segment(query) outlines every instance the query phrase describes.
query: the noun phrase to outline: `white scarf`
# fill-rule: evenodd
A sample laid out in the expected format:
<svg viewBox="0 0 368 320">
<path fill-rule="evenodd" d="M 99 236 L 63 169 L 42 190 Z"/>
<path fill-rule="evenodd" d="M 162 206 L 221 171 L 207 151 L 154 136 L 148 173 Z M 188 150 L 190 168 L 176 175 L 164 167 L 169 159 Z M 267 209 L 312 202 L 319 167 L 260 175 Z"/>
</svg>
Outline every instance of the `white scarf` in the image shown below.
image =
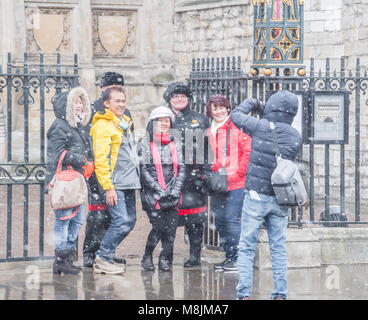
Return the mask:
<svg viewBox="0 0 368 320">
<path fill-rule="evenodd" d="M 76 123 L 81 123 L 84 119 L 86 115 L 86 113 L 82 111 L 79 115 L 75 115 Z"/>
<path fill-rule="evenodd" d="M 229 117 L 228 115 L 222 122 L 218 123 L 213 119 L 211 125 L 211 133 L 215 138 L 216 136 L 217 130 L 225 124 Z"/>
</svg>

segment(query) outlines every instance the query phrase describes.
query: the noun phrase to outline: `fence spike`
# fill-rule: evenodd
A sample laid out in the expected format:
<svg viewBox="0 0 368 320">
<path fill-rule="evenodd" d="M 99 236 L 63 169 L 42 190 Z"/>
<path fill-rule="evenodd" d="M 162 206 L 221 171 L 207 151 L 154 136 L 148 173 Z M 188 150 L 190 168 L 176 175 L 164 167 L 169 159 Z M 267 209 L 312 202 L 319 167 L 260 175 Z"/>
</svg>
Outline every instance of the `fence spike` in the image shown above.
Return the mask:
<svg viewBox="0 0 368 320">
<path fill-rule="evenodd" d="M 220 69 L 220 59 L 218 56 L 216 59 L 216 71 L 219 71 Z"/>
<path fill-rule="evenodd" d="M 364 78 L 367 78 L 368 76 L 367 70 L 365 70 L 364 74 Z"/>
<path fill-rule="evenodd" d="M 353 77 L 353 75 L 352 70 L 349 70 L 349 77 Z"/>
</svg>

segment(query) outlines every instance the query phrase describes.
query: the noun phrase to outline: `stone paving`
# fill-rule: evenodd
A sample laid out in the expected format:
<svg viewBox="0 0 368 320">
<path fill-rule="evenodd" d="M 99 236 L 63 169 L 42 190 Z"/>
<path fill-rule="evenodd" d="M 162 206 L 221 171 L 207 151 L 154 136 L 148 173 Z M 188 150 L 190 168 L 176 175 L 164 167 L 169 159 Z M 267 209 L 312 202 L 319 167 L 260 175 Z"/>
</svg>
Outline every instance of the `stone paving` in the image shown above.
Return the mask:
<svg viewBox="0 0 368 320">
<path fill-rule="evenodd" d="M 175 256 L 173 270 L 169 272 L 155 271 L 151 272 L 143 271 L 138 258 L 127 258 L 127 271 L 122 275 L 107 275 L 95 274 L 92 269 L 83 268 L 80 275 L 53 275 L 52 270 L 52 261 L 20 262 L 4 263 L 0 264 L 0 300 L 203 300 L 234 300 L 236 296 L 237 272 L 231 272 L 213 271 L 213 264 L 223 259 L 222 253 L 214 253 L 205 251 L 201 267 L 183 268 L 184 257 Z M 349 300 L 353 299 L 364 300 L 368 299 L 368 265 L 341 265 L 332 267 L 288 269 L 289 300 Z M 268 300 L 273 284 L 271 270 L 261 270 L 255 269 L 253 300 Z"/>
</svg>

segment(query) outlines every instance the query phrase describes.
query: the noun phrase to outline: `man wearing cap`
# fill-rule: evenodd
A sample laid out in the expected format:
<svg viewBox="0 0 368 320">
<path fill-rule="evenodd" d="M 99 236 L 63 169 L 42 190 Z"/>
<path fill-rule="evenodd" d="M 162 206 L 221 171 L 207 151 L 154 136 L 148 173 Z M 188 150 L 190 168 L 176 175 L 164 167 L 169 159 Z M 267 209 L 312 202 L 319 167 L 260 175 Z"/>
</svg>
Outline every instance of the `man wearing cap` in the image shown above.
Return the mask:
<svg viewBox="0 0 368 320">
<path fill-rule="evenodd" d="M 88 267 L 92 268 L 97 250 L 98 250 L 103 237 L 110 224 L 110 217 L 105 200 L 105 193 L 99 184 L 96 177 L 95 173 L 93 173 L 88 182 L 90 191 L 89 194 L 89 212 L 86 225 L 85 238 L 83 245 L 83 255 L 84 261 L 83 263 L 84 267 Z M 116 72 L 105 72 L 102 76 L 100 82 L 101 92 L 101 97 L 92 104 L 92 113 L 91 122 L 96 112 L 105 113 L 105 107 L 102 95 L 109 88 L 116 86 L 124 87 L 124 79 L 122 75 Z M 114 257 L 114 261 L 118 263 L 125 263 L 125 259 Z M 132 119 L 130 112 L 126 107 L 123 115 L 125 115 Z M 134 127 L 133 122 L 130 129 L 133 133 Z"/>
<path fill-rule="evenodd" d="M 136 151 L 136 145 L 130 128 L 132 124 L 132 120 L 124 114 L 126 102 L 126 96 L 122 86 L 112 86 L 103 92 L 103 99 L 105 107 L 104 113 L 97 112 L 93 118 L 90 133 L 92 138 L 96 177 L 106 196 L 106 202 L 111 220 L 109 226 L 104 235 L 96 255 L 94 266 L 95 273 L 118 274 L 125 272 L 125 264 L 117 263 L 114 258 L 116 249 L 120 244 L 128 235 L 134 227 L 136 220 L 135 197 L 135 191 L 141 188 L 140 182 L 139 163 L 138 157 Z"/>
<path fill-rule="evenodd" d="M 170 84 L 164 94 L 164 98 L 168 105 L 175 115 L 175 122 L 173 128 L 179 131 L 181 134 L 183 153 L 183 159 L 185 160 L 186 176 L 182 192 L 182 203 L 179 209 L 179 226 L 185 226 L 188 233 L 190 248 L 190 256 L 184 263 L 184 267 L 200 266 L 201 249 L 204 225 L 207 213 L 207 197 L 204 193 L 204 178 L 206 171 L 205 157 L 206 153 L 206 131 L 209 125 L 209 118 L 190 109 L 190 100 L 192 96 L 190 89 L 186 84 L 179 82 L 175 82 Z"/>
</svg>

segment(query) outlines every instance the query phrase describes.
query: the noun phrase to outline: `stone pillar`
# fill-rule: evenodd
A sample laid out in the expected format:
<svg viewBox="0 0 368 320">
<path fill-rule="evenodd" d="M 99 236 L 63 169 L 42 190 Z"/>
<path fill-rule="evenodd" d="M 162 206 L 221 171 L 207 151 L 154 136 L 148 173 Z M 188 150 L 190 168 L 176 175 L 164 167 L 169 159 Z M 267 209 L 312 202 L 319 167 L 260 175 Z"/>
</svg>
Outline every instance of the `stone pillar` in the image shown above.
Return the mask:
<svg viewBox="0 0 368 320">
<path fill-rule="evenodd" d="M 86 89 L 92 102 L 97 94 L 95 85 L 96 79 L 95 71 L 93 63 L 92 36 L 92 14 L 90 1 L 80 0 L 80 5 L 76 7 L 73 13 L 73 22 L 80 27 L 76 28 L 73 28 L 73 38 L 75 46 L 75 51 L 78 55 L 80 80 L 80 85 Z"/>
</svg>

